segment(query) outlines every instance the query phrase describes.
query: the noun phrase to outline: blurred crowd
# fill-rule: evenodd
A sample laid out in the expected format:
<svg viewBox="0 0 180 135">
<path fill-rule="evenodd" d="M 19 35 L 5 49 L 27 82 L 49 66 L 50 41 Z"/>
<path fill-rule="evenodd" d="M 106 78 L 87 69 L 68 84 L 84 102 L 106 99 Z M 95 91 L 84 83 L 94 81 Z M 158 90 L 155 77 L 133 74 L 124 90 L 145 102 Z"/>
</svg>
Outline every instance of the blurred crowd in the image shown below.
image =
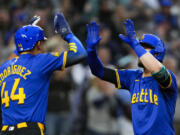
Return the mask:
<svg viewBox="0 0 180 135">
<path fill-rule="evenodd" d="M 158 35 L 165 43 L 167 50 L 164 64 L 169 69 L 175 73 L 178 81 L 178 86 L 180 89 L 180 62 L 180 57 L 179 53 L 180 49 L 180 0 L 94 0 L 13 0 L 0 0 L 0 63 L 4 62 L 13 51 L 15 48 L 13 36 L 17 29 L 21 26 L 28 24 L 28 21 L 35 15 L 41 16 L 41 21 L 37 24 L 42 27 L 48 40 L 46 42 L 46 46 L 47 52 L 57 51 L 61 52 L 66 49 L 66 42 L 58 35 L 54 32 L 53 23 L 54 14 L 58 11 L 63 12 L 74 34 L 81 40 L 86 48 L 86 24 L 93 20 L 97 21 L 100 24 L 101 28 L 100 34 L 102 38 L 98 46 L 98 54 L 104 65 L 114 68 L 137 68 L 137 57 L 130 47 L 122 42 L 118 37 L 118 33 L 125 34 L 123 23 L 127 18 L 131 18 L 134 22 L 138 39 L 143 33 L 152 33 Z M 111 84 L 98 79 L 91 74 L 86 61 L 65 70 L 56 72 L 52 77 L 50 86 L 47 119 L 47 134 L 52 135 L 133 135 L 133 131 L 131 121 L 131 115 L 130 106 L 131 98 L 129 92 L 125 90 L 118 90 Z M 176 134 L 180 133 L 179 129 L 180 125 L 180 101 L 178 100 L 176 109 L 175 124 Z"/>
</svg>

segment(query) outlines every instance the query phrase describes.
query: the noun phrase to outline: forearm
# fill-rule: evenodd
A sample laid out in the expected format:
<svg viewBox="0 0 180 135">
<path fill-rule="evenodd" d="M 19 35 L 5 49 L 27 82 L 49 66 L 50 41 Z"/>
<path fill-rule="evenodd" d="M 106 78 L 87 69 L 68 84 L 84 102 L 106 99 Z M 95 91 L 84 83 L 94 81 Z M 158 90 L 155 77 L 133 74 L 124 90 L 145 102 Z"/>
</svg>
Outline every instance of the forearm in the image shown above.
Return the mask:
<svg viewBox="0 0 180 135">
<path fill-rule="evenodd" d="M 66 35 L 65 39 L 68 43 L 69 49 L 67 53 L 66 51 L 67 55 L 67 58 L 66 67 L 73 65 L 80 62 L 81 61 L 87 57 L 87 54 L 85 49 L 82 44 L 76 36 L 72 34 L 67 34 L 69 35 Z"/>
<path fill-rule="evenodd" d="M 160 71 L 160 70 L 163 66 L 151 53 L 147 52 L 142 56 L 141 55 L 140 60 L 146 69 L 152 73 L 156 73 L 156 72 Z"/>
<path fill-rule="evenodd" d="M 102 79 L 103 80 L 114 83 L 116 86 L 116 74 L 115 70 L 109 69 L 104 67 L 104 66 L 101 62 L 97 55 L 96 48 L 97 45 L 101 39 L 100 35 L 99 37 L 100 30 L 100 26 L 95 22 L 91 22 L 91 23 L 86 25 L 87 27 L 87 32 L 88 30 L 87 37 L 87 41 L 86 39 L 87 46 L 88 62 L 89 65 L 92 73 L 93 74 L 98 77 Z"/>
<path fill-rule="evenodd" d="M 98 57 L 97 54 L 96 50 L 92 51 L 87 50 L 88 58 L 88 63 L 91 70 L 92 74 L 102 79 L 104 75 L 104 66 Z"/>
<path fill-rule="evenodd" d="M 89 50 L 88 53 L 88 60 L 89 66 L 91 70 L 92 74 L 102 79 L 103 80 L 110 82 L 116 85 L 117 83 L 116 75 L 115 70 L 108 68 L 104 67 L 104 66 L 98 57 L 96 51 Z"/>
</svg>

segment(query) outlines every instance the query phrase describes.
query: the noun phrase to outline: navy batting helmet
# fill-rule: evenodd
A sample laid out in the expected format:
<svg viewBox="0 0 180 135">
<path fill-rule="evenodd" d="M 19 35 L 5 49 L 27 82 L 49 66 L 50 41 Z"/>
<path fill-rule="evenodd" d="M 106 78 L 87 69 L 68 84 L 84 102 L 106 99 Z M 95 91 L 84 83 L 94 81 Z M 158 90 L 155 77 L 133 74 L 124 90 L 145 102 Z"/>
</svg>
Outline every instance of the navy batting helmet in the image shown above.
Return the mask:
<svg viewBox="0 0 180 135">
<path fill-rule="evenodd" d="M 18 29 L 15 35 L 15 41 L 17 52 L 21 52 L 25 51 L 32 50 L 38 41 L 43 40 L 45 40 L 46 39 L 44 35 L 43 29 L 38 26 L 34 25 L 27 25 L 25 26 L 24 26 Z"/>
<path fill-rule="evenodd" d="M 150 53 L 156 57 L 156 59 L 162 62 L 164 58 L 166 49 L 165 50 L 165 46 L 162 40 L 158 37 L 152 34 L 144 34 L 140 39 L 140 41 L 139 39 L 140 44 L 144 44 L 143 43 L 148 45 L 152 47 L 153 49 L 150 50 Z"/>
</svg>

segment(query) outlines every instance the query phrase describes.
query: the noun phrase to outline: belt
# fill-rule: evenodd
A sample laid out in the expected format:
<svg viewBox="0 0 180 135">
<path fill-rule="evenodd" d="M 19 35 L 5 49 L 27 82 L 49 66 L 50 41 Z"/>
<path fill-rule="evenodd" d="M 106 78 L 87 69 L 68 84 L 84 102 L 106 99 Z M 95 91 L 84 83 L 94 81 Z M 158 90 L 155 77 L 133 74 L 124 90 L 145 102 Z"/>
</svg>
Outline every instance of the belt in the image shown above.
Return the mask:
<svg viewBox="0 0 180 135">
<path fill-rule="evenodd" d="M 27 127 L 29 127 L 27 126 L 33 122 L 20 122 L 22 123 L 18 123 L 18 124 L 14 126 L 10 126 L 6 125 L 2 126 L 1 132 L 2 131 L 6 131 L 9 126 L 9 130 L 11 128 L 14 128 L 12 129 L 13 131 L 16 126 L 18 129 Z M 42 134 L 45 128 L 45 127 L 42 123 L 38 122 L 37 123 L 33 123 L 33 124 L 37 124 L 41 131 L 41 135 Z"/>
</svg>

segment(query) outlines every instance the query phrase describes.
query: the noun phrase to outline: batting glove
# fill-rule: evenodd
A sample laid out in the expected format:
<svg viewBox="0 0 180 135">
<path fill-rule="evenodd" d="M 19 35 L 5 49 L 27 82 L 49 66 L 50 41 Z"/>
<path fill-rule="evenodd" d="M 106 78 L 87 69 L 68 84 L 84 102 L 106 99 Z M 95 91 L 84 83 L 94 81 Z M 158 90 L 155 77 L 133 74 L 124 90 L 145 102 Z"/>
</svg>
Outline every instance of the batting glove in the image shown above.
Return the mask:
<svg viewBox="0 0 180 135">
<path fill-rule="evenodd" d="M 135 29 L 134 30 L 134 25 L 133 21 L 132 21 L 129 19 L 127 19 L 125 23 L 124 23 L 126 27 L 126 36 L 125 36 L 121 34 L 120 33 L 119 38 L 125 42 L 125 43 L 129 44 L 136 53 L 139 58 L 145 54 L 146 53 L 148 52 L 141 46 L 139 42 L 136 38 Z"/>
<path fill-rule="evenodd" d="M 100 27 L 98 23 L 97 25 L 96 22 L 91 22 L 91 23 L 86 25 L 87 31 L 88 32 L 87 35 L 86 43 L 87 45 L 87 50 L 89 51 L 97 49 L 95 48 L 97 44 L 98 44 L 101 39 L 101 37 L 99 35 L 100 31 Z"/>
<path fill-rule="evenodd" d="M 54 18 L 54 24 L 55 32 L 59 34 L 61 34 L 59 35 L 63 38 L 66 38 L 64 37 L 68 34 L 72 34 L 72 32 L 63 14 L 58 12 L 58 14 L 57 12 Z"/>
<path fill-rule="evenodd" d="M 138 46 L 139 42 L 136 38 L 135 29 L 134 28 L 134 24 L 132 20 L 128 19 L 127 19 L 124 24 L 125 24 L 126 30 L 126 36 L 125 36 L 121 34 L 119 34 L 119 38 L 123 41 L 128 44 L 134 49 L 137 44 Z"/>
</svg>

